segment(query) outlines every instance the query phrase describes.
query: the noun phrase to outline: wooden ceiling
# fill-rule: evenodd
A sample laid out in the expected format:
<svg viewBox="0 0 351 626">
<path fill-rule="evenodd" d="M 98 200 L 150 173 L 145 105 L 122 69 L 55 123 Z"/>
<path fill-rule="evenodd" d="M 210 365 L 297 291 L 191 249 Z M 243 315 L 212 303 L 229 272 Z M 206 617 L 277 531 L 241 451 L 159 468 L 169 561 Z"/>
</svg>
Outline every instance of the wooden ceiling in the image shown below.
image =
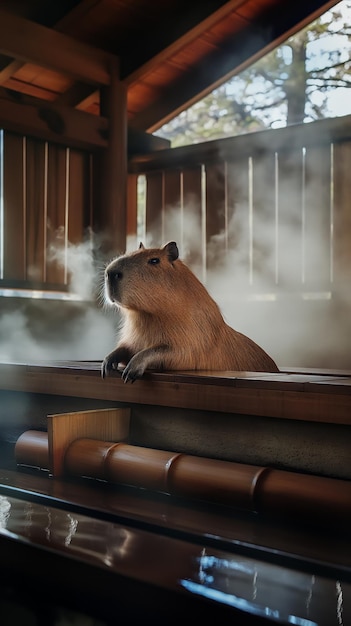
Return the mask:
<svg viewBox="0 0 351 626">
<path fill-rule="evenodd" d="M 49 102 L 100 116 L 100 87 L 109 82 L 108 66 L 114 56 L 119 58 L 119 75 L 127 90 L 127 106 L 128 126 L 138 131 L 154 131 L 172 117 L 198 100 L 227 78 L 247 65 L 338 2 L 281 0 L 61 0 L 57 3 L 43 0 L 0 0 L 0 124 L 6 124 L 6 116 L 11 117 L 10 102 Z"/>
</svg>

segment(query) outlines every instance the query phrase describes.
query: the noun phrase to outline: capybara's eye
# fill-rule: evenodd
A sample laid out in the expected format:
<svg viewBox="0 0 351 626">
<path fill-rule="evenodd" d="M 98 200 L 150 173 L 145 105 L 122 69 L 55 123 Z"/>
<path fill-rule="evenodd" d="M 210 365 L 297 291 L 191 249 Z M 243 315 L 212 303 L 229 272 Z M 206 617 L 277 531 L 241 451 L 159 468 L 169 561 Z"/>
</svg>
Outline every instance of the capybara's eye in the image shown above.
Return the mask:
<svg viewBox="0 0 351 626">
<path fill-rule="evenodd" d="M 155 258 L 150 258 L 148 261 L 149 264 L 158 264 L 160 261 L 161 260 L 157 257 L 153 257 Z"/>
</svg>

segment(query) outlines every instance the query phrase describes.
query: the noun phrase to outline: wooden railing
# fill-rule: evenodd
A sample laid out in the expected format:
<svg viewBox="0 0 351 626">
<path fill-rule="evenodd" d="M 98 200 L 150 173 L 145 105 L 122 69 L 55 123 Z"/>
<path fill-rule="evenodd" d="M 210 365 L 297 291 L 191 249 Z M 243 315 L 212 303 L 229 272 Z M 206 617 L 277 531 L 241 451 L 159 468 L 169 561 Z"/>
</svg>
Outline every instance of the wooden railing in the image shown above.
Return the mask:
<svg viewBox="0 0 351 626">
<path fill-rule="evenodd" d="M 131 177 L 145 176 L 145 229 L 148 242 L 157 245 L 172 238 L 180 242 L 183 253 L 196 265 L 201 266 L 203 275 L 215 265 L 223 265 L 224 259 L 241 268 L 241 284 L 244 291 L 284 291 L 299 290 L 319 292 L 333 290 L 334 285 L 347 285 L 351 277 L 351 214 L 350 210 L 351 116 L 271 130 L 167 150 L 133 159 L 130 165 Z"/>
</svg>

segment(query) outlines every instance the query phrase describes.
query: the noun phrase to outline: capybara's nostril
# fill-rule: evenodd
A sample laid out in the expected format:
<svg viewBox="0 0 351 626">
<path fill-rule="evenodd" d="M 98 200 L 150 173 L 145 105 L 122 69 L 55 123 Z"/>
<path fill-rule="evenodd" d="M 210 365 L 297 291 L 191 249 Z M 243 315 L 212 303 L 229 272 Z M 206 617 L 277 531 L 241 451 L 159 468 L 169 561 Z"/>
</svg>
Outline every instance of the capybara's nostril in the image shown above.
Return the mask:
<svg viewBox="0 0 351 626">
<path fill-rule="evenodd" d="M 112 282 L 122 279 L 123 275 L 124 274 L 120 271 L 115 269 L 112 269 L 107 272 L 107 276 L 109 281 Z"/>
</svg>

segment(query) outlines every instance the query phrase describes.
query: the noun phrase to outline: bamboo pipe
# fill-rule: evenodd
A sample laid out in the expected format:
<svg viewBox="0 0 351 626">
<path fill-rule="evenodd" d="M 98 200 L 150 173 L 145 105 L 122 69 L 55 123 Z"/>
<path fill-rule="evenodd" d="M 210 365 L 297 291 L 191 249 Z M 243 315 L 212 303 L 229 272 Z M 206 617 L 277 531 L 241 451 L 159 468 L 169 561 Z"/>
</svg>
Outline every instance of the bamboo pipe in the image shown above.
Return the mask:
<svg viewBox="0 0 351 626">
<path fill-rule="evenodd" d="M 248 465 L 147 448 L 121 443 L 106 442 L 83 438 L 72 442 L 67 449 L 65 455 L 65 469 L 68 474 L 75 476 L 86 476 L 115 483 L 130 485 L 167 493 L 171 495 L 209 501 L 260 513 L 271 513 L 303 519 L 307 521 L 312 516 L 319 519 L 320 523 L 331 523 L 343 526 L 351 523 L 351 481 L 278 470 L 273 468 Z M 43 455 L 43 433 L 38 433 L 40 442 L 35 442 L 34 431 L 22 434 L 16 444 L 15 452 L 17 463 L 31 464 L 27 461 L 33 459 L 36 449 Z"/>
<path fill-rule="evenodd" d="M 21 435 L 17 440 L 15 446 L 15 458 L 17 463 L 34 467 L 38 467 L 44 469 L 48 469 L 50 465 L 49 458 L 48 436 L 47 432 L 32 430 L 28 430 Z"/>
</svg>

